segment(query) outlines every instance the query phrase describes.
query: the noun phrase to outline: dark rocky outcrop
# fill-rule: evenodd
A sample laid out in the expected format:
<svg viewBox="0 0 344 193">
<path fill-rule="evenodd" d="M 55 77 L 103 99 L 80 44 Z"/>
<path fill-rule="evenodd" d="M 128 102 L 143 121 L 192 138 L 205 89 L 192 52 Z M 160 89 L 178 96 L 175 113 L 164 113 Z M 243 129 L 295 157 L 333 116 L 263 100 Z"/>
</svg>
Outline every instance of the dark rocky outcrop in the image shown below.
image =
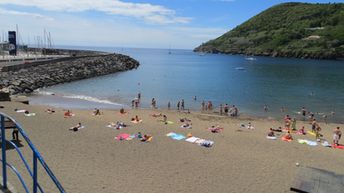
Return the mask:
<svg viewBox="0 0 344 193">
<path fill-rule="evenodd" d="M 127 56 L 119 54 L 98 55 L 95 56 L 71 57 L 65 60 L 54 60 L 42 62 L 38 64 L 33 63 L 2 69 L 0 72 L 0 92 L 7 92 L 11 94 L 30 93 L 38 88 L 50 86 L 62 83 L 99 76 L 127 70 L 135 69 L 139 66 L 139 62 Z"/>
</svg>

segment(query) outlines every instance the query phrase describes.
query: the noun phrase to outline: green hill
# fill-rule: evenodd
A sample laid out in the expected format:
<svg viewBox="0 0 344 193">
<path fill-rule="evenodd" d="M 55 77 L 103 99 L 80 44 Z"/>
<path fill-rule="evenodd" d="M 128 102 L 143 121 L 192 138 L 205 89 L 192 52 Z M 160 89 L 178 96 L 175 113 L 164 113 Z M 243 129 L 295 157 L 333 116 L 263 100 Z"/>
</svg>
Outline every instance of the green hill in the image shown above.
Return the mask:
<svg viewBox="0 0 344 193">
<path fill-rule="evenodd" d="M 257 55 L 304 58 L 333 59 L 340 58 L 344 58 L 344 3 L 328 4 L 289 3 L 284 3 L 272 7 L 255 16 L 232 30 L 217 38 L 201 45 L 193 50 L 198 52 L 221 53 L 234 54 Z"/>
</svg>

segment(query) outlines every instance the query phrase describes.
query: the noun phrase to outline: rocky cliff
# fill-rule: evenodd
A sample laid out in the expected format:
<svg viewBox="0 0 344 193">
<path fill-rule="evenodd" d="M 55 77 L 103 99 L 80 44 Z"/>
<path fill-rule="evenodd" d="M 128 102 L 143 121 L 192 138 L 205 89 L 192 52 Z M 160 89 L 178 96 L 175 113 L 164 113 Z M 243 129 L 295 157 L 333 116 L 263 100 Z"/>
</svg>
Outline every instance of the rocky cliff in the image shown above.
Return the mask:
<svg viewBox="0 0 344 193">
<path fill-rule="evenodd" d="M 110 54 L 106 55 L 89 56 L 79 57 L 71 57 L 65 60 L 47 61 L 37 64 L 33 63 L 1 69 L 0 74 L 0 89 L 3 92 L 8 92 L 12 95 L 22 93 L 30 93 L 38 88 L 50 86 L 62 83 L 104 75 L 127 70 L 135 69 L 139 66 L 139 62 L 127 56 L 119 54 Z"/>
</svg>

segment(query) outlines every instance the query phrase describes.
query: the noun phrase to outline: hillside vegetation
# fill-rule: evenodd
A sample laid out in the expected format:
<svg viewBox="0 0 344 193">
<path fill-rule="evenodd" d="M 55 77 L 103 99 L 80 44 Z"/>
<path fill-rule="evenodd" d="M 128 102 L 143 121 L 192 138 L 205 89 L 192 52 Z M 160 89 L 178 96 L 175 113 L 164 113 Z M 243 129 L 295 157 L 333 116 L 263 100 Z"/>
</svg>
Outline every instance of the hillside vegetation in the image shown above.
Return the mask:
<svg viewBox="0 0 344 193">
<path fill-rule="evenodd" d="M 339 58 L 344 58 L 344 3 L 330 4 L 287 3 L 283 3 L 272 7 L 255 16 L 232 30 L 217 38 L 209 41 L 196 48 L 195 51 L 203 52 L 237 54 L 255 55 L 276 56 L 287 57 L 332 59 Z"/>
</svg>

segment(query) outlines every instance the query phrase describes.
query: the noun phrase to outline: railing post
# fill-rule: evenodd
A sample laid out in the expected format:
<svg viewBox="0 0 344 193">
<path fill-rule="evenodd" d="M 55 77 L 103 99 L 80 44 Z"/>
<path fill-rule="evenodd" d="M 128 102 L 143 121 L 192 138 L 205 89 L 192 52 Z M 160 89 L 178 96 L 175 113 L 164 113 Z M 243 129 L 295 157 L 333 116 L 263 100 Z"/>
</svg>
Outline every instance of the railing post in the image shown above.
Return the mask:
<svg viewBox="0 0 344 193">
<path fill-rule="evenodd" d="M 37 157 L 34 151 L 33 154 L 33 193 L 37 193 L 37 189 L 38 185 L 37 180 Z"/>
<path fill-rule="evenodd" d="M 3 183 L 3 188 L 6 189 L 7 189 L 7 170 L 6 165 L 7 167 L 6 158 L 6 147 L 5 130 L 5 117 L 2 115 L 0 115 L 1 117 L 0 121 L 1 123 L 1 132 L 2 154 L 2 163 L 3 169 L 2 167 Z"/>
</svg>

